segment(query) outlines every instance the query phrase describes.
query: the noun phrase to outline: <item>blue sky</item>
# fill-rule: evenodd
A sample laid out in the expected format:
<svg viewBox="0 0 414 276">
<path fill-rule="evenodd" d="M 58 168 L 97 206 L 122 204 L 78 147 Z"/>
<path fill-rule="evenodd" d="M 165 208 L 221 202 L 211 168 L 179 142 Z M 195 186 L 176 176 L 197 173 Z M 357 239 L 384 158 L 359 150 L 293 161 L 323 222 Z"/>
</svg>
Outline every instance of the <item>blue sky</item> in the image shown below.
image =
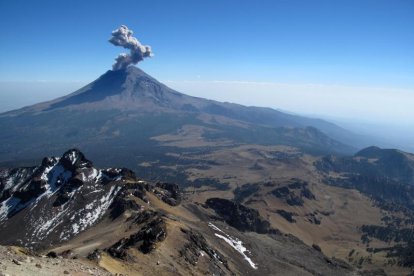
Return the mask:
<svg viewBox="0 0 414 276">
<path fill-rule="evenodd" d="M 111 31 L 121 24 L 125 24 L 135 31 L 135 35 L 142 43 L 152 45 L 156 57 L 140 65 L 152 73 L 169 79 L 190 79 L 199 76 L 209 79 L 242 79 L 258 81 L 304 81 L 352 84 L 379 84 L 414 87 L 414 2 L 393 0 L 355 1 L 298 1 L 292 0 L 254 1 L 228 1 L 222 0 L 196 1 L 40 1 L 2 0 L 0 6 L 1 29 L 0 80 L 90 80 L 110 68 L 114 57 L 122 50 L 106 43 Z"/>
<path fill-rule="evenodd" d="M 1 39 L 0 48 L 0 100 L 4 102 L 11 101 L 19 89 L 20 82 L 43 82 L 60 83 L 55 93 L 43 94 L 34 88 L 40 100 L 69 92 L 74 86 L 72 82 L 87 83 L 111 68 L 114 58 L 124 50 L 107 42 L 111 31 L 122 24 L 127 25 L 141 42 L 152 46 L 155 56 L 137 65 L 161 81 L 167 82 L 173 87 L 193 95 L 258 105 L 263 105 L 311 114 L 331 115 L 340 117 L 355 116 L 366 118 L 377 118 L 381 107 L 393 95 L 398 98 L 396 104 L 406 104 L 398 114 L 386 113 L 384 117 L 400 120 L 411 115 L 407 103 L 414 99 L 414 1 L 408 0 L 311 1 L 307 0 L 239 1 L 214 0 L 204 1 L 40 1 L 0 0 Z M 374 105 L 365 111 L 363 106 L 350 108 L 355 97 L 365 93 L 366 97 L 358 98 L 359 104 L 365 104 L 369 99 L 374 101 Z M 389 94 L 383 102 L 375 102 L 375 89 L 380 89 L 381 93 Z M 316 98 L 314 103 L 308 101 L 298 105 L 298 97 Z M 324 87 L 315 92 L 308 86 Z M 242 97 L 237 97 L 238 90 L 244 90 Z M 29 93 L 27 87 L 20 93 Z M 70 81 L 67 89 L 61 88 Z M 331 91 L 327 98 L 325 89 Z M 264 88 L 263 83 L 272 85 Z M 336 94 L 340 100 L 335 102 Z M 243 82 L 250 82 L 244 87 Z M 236 81 L 233 87 L 228 86 Z M 339 112 L 342 103 L 343 111 Z"/>
</svg>

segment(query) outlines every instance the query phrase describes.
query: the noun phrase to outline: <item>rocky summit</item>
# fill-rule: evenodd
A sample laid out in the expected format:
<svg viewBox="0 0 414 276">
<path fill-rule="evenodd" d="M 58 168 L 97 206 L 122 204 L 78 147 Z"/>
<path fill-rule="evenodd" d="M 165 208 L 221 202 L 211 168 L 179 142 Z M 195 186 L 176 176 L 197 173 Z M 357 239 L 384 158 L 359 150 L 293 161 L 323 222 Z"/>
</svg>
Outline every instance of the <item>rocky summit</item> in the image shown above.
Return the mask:
<svg viewBox="0 0 414 276">
<path fill-rule="evenodd" d="M 0 214 L 1 228 L 0 230 L 2 244 L 14 243 L 18 239 L 20 245 L 32 248 L 38 248 L 69 239 L 97 222 L 106 212 L 116 197 L 123 189 L 121 183 L 135 178 L 134 172 L 126 169 L 110 169 L 100 170 L 95 168 L 90 161 L 86 159 L 80 151 L 73 149 L 66 152 L 60 157 L 52 157 L 44 158 L 40 166 L 10 170 L 1 170 L 1 205 Z"/>
</svg>

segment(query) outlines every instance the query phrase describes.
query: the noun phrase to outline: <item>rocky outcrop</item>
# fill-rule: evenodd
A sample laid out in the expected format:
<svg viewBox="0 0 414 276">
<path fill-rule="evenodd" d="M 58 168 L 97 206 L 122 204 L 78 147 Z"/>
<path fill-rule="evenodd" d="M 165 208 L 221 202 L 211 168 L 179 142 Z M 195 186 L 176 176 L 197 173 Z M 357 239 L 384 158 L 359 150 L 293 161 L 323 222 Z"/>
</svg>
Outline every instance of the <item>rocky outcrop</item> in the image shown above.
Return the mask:
<svg viewBox="0 0 414 276">
<path fill-rule="evenodd" d="M 130 230 L 133 226 L 134 227 L 137 225 L 141 225 L 142 223 L 146 223 L 155 218 L 161 215 L 157 212 L 158 211 L 144 209 L 139 212 L 137 212 L 130 217 L 127 221 L 130 222 Z"/>
<path fill-rule="evenodd" d="M 271 194 L 280 199 L 281 199 L 291 206 L 303 206 L 304 202 L 304 199 L 312 200 L 316 199 L 315 198 L 314 194 L 310 191 L 308 187 L 308 183 L 304 181 L 296 179 L 292 179 L 290 184 L 274 189 Z"/>
<path fill-rule="evenodd" d="M 128 189 L 131 190 L 132 188 L 132 195 L 140 199 L 146 203 L 149 203 L 149 199 L 147 198 L 146 193 L 148 189 L 149 185 L 142 181 L 138 182 L 140 183 L 128 184 Z"/>
<path fill-rule="evenodd" d="M 210 208 L 214 210 L 226 223 L 235 228 L 241 231 L 247 231 L 256 232 L 261 234 L 270 233 L 279 233 L 279 231 L 271 228 L 270 223 L 262 218 L 257 210 L 253 209 L 226 199 L 218 198 L 210 198 L 206 201 L 205 205 Z"/>
<path fill-rule="evenodd" d="M 4 177 L 2 181 L 11 181 L 15 183 L 8 190 L 10 195 L 20 202 L 19 208 L 12 208 L 8 213 L 8 217 L 12 216 L 22 209 L 22 205 L 34 200 L 47 192 L 52 193 L 57 192 L 57 197 L 52 205 L 55 207 L 60 206 L 67 202 L 70 198 L 70 194 L 88 180 L 97 176 L 97 171 L 89 160 L 77 149 L 72 149 L 65 152 L 60 158 L 52 157 L 47 157 L 43 159 L 40 166 L 32 170 L 32 174 L 25 174 L 25 178 L 21 178 L 22 172 L 16 180 L 16 176 L 11 175 Z"/>
<path fill-rule="evenodd" d="M 4 169 L 0 168 L 0 202 L 1 202 L 9 198 L 17 189 L 17 187 L 33 176 L 37 169 L 37 167 L 22 167 L 24 168 Z"/>
<path fill-rule="evenodd" d="M 66 151 L 61 157 L 46 157 L 39 166 L 31 168 L 24 168 L 9 170 L 1 170 L 0 178 L 2 198 L 0 202 L 0 241 L 4 244 L 16 244 L 31 247 L 46 247 L 59 242 L 67 240 L 95 224 L 110 210 L 113 217 L 118 216 L 127 209 L 137 210 L 139 206 L 134 205 L 134 202 L 126 200 L 126 182 L 132 182 L 136 181 L 135 173 L 127 169 L 97 169 L 77 148 Z"/>
<path fill-rule="evenodd" d="M 318 213 L 317 211 L 313 211 L 315 212 L 305 214 L 305 219 L 306 217 L 307 221 L 313 224 L 319 225 L 320 223 L 321 225 L 322 218 Z"/>
<path fill-rule="evenodd" d="M 99 262 L 100 258 L 101 260 L 102 251 L 98 249 L 95 249 L 94 251 L 88 254 L 87 259 L 92 261 Z"/>
<path fill-rule="evenodd" d="M 62 165 L 64 167 L 69 170 L 74 171 L 81 168 L 92 168 L 93 166 L 92 162 L 86 159 L 83 153 L 81 152 L 77 149 L 71 149 L 67 151 L 66 151 L 60 159 L 59 161 Z"/>
<path fill-rule="evenodd" d="M 127 260 L 131 256 L 127 253 L 129 249 L 133 248 L 138 250 L 145 254 L 149 253 L 155 249 L 157 243 L 166 239 L 167 233 L 165 221 L 157 215 L 147 223 L 144 224 L 143 227 L 134 234 L 130 235 L 128 238 L 124 238 L 120 240 L 106 250 L 112 256 L 121 259 Z"/>
<path fill-rule="evenodd" d="M 125 197 L 124 193 L 122 193 L 117 196 L 112 203 L 110 207 L 110 215 L 112 219 L 116 219 L 117 218 L 128 210 L 131 211 L 139 211 L 142 207 L 133 200 L 134 199 L 129 199 Z"/>
<path fill-rule="evenodd" d="M 297 214 L 292 212 L 290 212 L 283 210 L 282 211 L 281 209 L 276 211 L 277 213 L 278 214 L 286 220 L 291 223 L 295 223 L 297 221 L 294 218 L 294 216 L 297 216 Z"/>
<path fill-rule="evenodd" d="M 246 184 L 239 187 L 237 187 L 234 191 L 234 201 L 238 203 L 243 203 L 244 200 L 249 197 L 253 195 L 257 192 L 259 191 L 259 185 L 257 184 Z"/>
<path fill-rule="evenodd" d="M 180 204 L 182 199 L 181 191 L 180 190 L 178 185 L 173 183 L 167 183 L 159 182 L 155 184 L 155 185 L 151 190 L 156 196 L 168 204 L 172 206 L 176 206 Z"/>
<path fill-rule="evenodd" d="M 187 236 L 188 242 L 179 251 L 180 254 L 186 261 L 195 266 L 197 264 L 199 257 L 203 254 L 207 254 L 212 261 L 217 261 L 223 264 L 228 268 L 227 260 L 225 260 L 224 256 L 215 250 L 209 245 L 204 237 L 201 233 L 194 230 L 189 228 L 189 230 L 181 228 L 181 231 Z"/>
</svg>

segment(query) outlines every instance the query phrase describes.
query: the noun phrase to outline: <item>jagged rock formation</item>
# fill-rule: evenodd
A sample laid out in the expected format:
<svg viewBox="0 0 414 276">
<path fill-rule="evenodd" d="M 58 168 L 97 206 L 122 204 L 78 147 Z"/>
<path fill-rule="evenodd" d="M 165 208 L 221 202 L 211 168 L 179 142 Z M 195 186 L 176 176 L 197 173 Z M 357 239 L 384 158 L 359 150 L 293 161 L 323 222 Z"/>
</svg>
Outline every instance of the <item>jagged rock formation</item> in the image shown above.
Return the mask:
<svg viewBox="0 0 414 276">
<path fill-rule="evenodd" d="M 162 200 L 168 204 L 172 206 L 176 206 L 180 204 L 182 199 L 182 196 L 179 188 L 177 184 L 171 183 L 163 183 L 157 182 L 151 191 L 155 194 Z"/>
<path fill-rule="evenodd" d="M 4 244 L 11 244 L 17 241 L 19 245 L 36 248 L 43 247 L 70 239 L 99 221 L 106 213 L 108 209 L 112 209 L 114 217 L 122 206 L 118 196 L 126 189 L 124 183 L 128 181 L 135 181 L 135 175 L 132 171 L 125 169 L 97 169 L 79 150 L 74 149 L 66 151 L 60 158 L 44 158 L 41 165 L 37 167 L 8 170 L 2 170 L 1 175 L 2 187 L 0 191 L 2 195 L 0 211 L 0 242 Z"/>
<path fill-rule="evenodd" d="M 110 215 L 112 219 L 116 219 L 117 218 L 121 215 L 130 210 L 135 211 L 139 211 L 143 207 L 138 204 L 132 199 L 126 198 L 126 197 L 125 193 L 120 193 L 122 194 L 117 195 L 114 200 L 110 207 Z"/>
<path fill-rule="evenodd" d="M 179 250 L 180 256 L 192 265 L 196 266 L 200 258 L 204 257 L 206 255 L 208 256 L 210 264 L 210 269 L 214 274 L 223 275 L 227 273 L 234 274 L 230 269 L 227 261 L 225 257 L 219 252 L 213 249 L 208 243 L 205 238 L 200 232 L 190 229 L 189 230 L 181 228 L 181 231 L 187 236 L 188 242 Z"/>
<path fill-rule="evenodd" d="M 145 224 L 140 230 L 126 238 L 120 240 L 109 248 L 107 250 L 111 256 L 122 259 L 127 260 L 128 256 L 127 250 L 133 247 L 145 254 L 149 253 L 154 250 L 157 243 L 162 241 L 166 238 L 167 234 L 166 225 L 164 220 L 160 217 L 156 215 L 152 217 L 150 221 L 142 221 L 142 223 L 145 222 Z"/>
<path fill-rule="evenodd" d="M 295 223 L 297 221 L 294 218 L 295 215 L 297 215 L 296 213 L 290 212 L 280 209 L 276 211 L 277 213 L 289 222 L 291 223 Z"/>
<path fill-rule="evenodd" d="M 207 207 L 211 208 L 227 223 L 232 226 L 241 231 L 251 231 L 263 234 L 268 233 L 277 233 L 278 231 L 270 227 L 270 223 L 261 217 L 257 210 L 252 209 L 245 206 L 226 199 L 218 198 L 210 198 L 205 203 Z"/>
</svg>

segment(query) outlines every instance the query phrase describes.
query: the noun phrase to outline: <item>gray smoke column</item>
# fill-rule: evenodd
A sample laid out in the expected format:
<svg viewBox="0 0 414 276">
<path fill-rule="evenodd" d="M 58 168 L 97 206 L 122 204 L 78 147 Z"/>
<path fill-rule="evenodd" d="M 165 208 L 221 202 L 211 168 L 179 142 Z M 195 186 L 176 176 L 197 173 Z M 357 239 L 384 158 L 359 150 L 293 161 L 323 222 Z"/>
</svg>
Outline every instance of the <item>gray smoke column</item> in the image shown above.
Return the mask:
<svg viewBox="0 0 414 276">
<path fill-rule="evenodd" d="M 118 55 L 113 66 L 113 70 L 118 70 L 123 69 L 132 64 L 136 64 L 144 59 L 144 58 L 153 56 L 153 54 L 150 46 L 143 45 L 133 36 L 133 31 L 129 29 L 126 25 L 121 25 L 120 27 L 112 32 L 112 36 L 109 40 L 109 42 L 116 46 L 121 46 L 125 48 L 130 50 L 130 54 L 122 53 Z"/>
</svg>

